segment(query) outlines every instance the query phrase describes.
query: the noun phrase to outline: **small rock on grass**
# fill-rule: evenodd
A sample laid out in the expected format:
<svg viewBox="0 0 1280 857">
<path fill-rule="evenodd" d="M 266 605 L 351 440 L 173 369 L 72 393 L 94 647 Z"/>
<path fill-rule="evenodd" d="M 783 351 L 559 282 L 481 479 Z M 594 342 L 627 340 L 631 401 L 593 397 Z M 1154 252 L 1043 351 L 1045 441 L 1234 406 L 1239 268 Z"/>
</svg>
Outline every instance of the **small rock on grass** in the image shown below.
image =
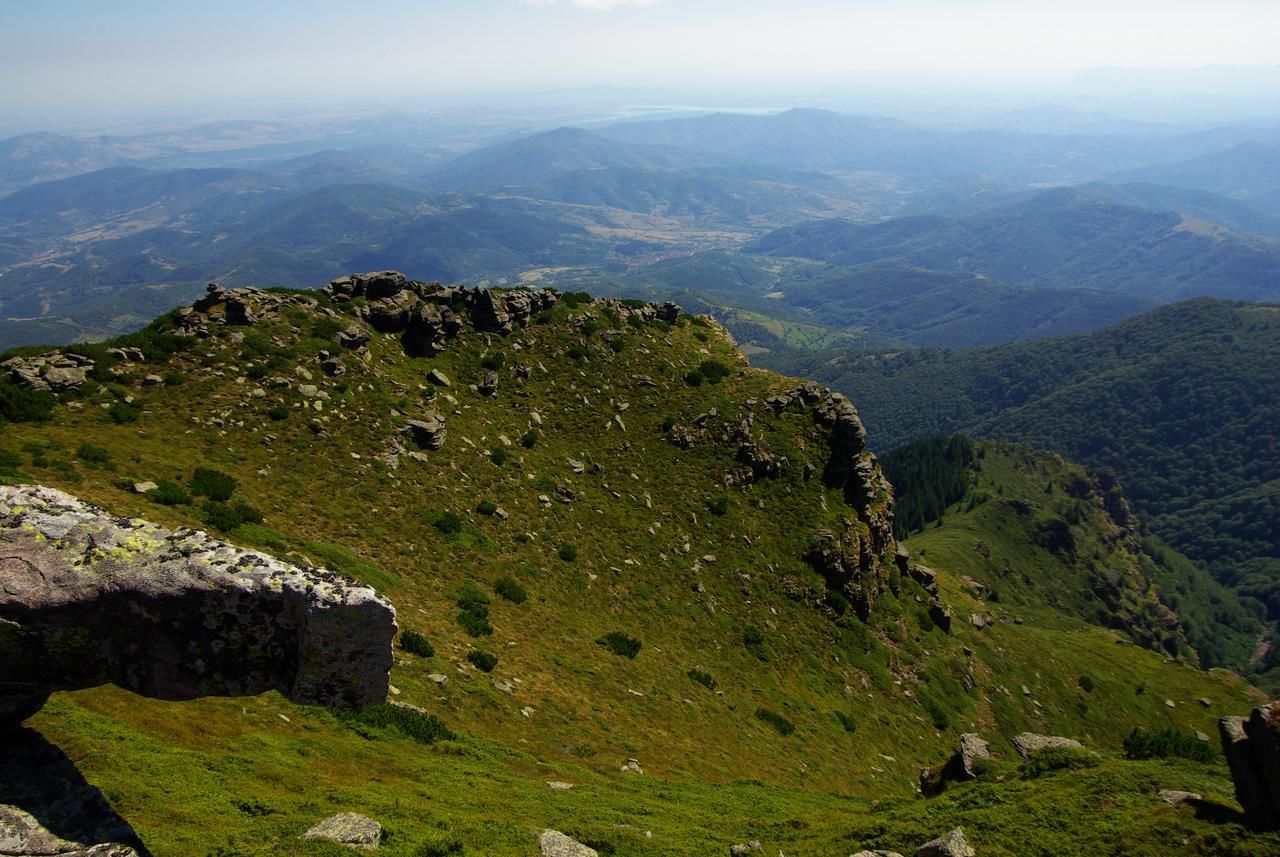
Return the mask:
<svg viewBox="0 0 1280 857">
<path fill-rule="evenodd" d="M 302 835 L 303 839 L 323 839 L 363 850 L 373 850 L 378 847 L 382 834 L 382 827 L 377 821 L 357 813 L 348 812 L 335 815 L 318 823 Z"/>
<path fill-rule="evenodd" d="M 555 830 L 547 829 L 539 836 L 540 852 L 543 857 L 598 857 L 598 852 Z"/>
</svg>

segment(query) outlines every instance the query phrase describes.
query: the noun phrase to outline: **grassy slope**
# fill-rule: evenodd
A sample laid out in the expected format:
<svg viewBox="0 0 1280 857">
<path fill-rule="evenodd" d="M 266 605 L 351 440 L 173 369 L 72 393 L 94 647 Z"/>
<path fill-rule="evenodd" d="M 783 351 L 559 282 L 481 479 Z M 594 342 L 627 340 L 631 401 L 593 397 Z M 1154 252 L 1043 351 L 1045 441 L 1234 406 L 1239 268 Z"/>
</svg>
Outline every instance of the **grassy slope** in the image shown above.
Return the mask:
<svg viewBox="0 0 1280 857">
<path fill-rule="evenodd" d="M 325 853 L 325 847 L 293 838 L 318 818 L 340 810 L 366 811 L 394 831 L 385 853 L 422 855 L 442 827 L 484 854 L 527 854 L 533 831 L 550 824 L 609 845 L 619 854 L 704 854 L 753 835 L 797 853 L 831 853 L 873 836 L 905 849 L 959 821 L 974 827 L 984 853 L 1016 853 L 1031 808 L 1085 798 L 1089 773 L 1062 775 L 1063 793 L 1011 784 L 996 797 L 964 798 L 990 786 L 957 788 L 928 806 L 911 802 L 918 767 L 949 755 L 957 732 L 979 727 L 1008 756 L 1007 737 L 1025 729 L 1074 735 L 1110 751 L 1136 723 L 1211 731 L 1217 715 L 1249 707 L 1256 695 L 1233 675 L 1202 673 L 1116 640 L 1115 634 L 1028 604 L 1025 625 L 1001 624 L 981 633 L 959 620 L 953 637 L 931 627 L 913 583 L 878 604 L 870 626 L 825 616 L 784 596 L 782 578 L 820 585 L 800 559 L 817 527 L 837 525 L 840 497 L 799 476 L 803 461 L 821 465 L 826 453 L 808 415 L 756 416 L 756 434 L 795 465 L 784 477 L 745 490 L 718 487 L 736 448 L 712 438 L 687 451 L 668 444 L 658 428 L 668 415 L 684 422 L 713 406 L 732 418 L 746 399 L 790 386 L 773 374 L 743 368 L 719 385 L 683 386 L 681 374 L 709 356 L 731 363 L 736 355 L 718 328 L 689 324 L 669 331 L 629 330 L 620 353 L 574 328 L 562 317 L 504 339 L 471 332 L 436 359 L 406 359 L 394 338 L 374 337 L 371 369 L 311 381 L 332 395 L 321 413 L 291 390 L 252 397 L 257 381 L 240 375 L 262 359 L 220 336 L 163 368 L 186 376 L 181 384 L 142 387 L 141 374 L 59 409 L 52 424 L 6 426 L 0 447 L 21 454 L 24 474 L 124 513 L 172 524 L 200 525 L 197 508 L 160 506 L 114 485 L 119 480 L 185 478 L 198 462 L 235 474 L 243 497 L 267 513 L 266 525 L 238 529 L 235 541 L 322 560 L 379 586 L 399 607 L 401 626 L 425 633 L 438 653 L 429 661 L 401 653 L 391 679 L 400 698 L 441 715 L 462 737 L 428 748 L 374 729 L 362 735 L 324 713 L 269 697 L 173 704 L 142 700 L 108 689 L 61 695 L 30 723 L 69 754 L 158 854 Z M 376 457 L 406 418 L 424 411 L 424 372 L 432 366 L 454 378 L 447 447 L 391 473 Z M 1037 843 L 1092 836 L 1111 844 L 1168 820 L 1144 787 L 1114 798 L 1117 825 L 1092 831 L 1033 813 Z M 452 593 L 468 578 L 487 588 L 503 574 L 517 578 L 532 596 L 521 606 L 492 597 L 493 636 L 474 641 L 456 624 Z M 972 604 L 955 575 L 972 571 L 948 524 L 919 540 L 963 620 Z M 1205 782 L 1205 793 L 1227 796 L 1226 768 L 1107 762 L 1115 778 Z M 465 388 L 481 374 L 481 354 L 497 351 L 540 368 L 522 385 L 505 372 L 495 400 Z M 298 361 L 326 343 L 304 337 L 316 318 L 300 313 L 261 332 L 280 336 Z M 616 628 L 644 641 L 635 661 L 610 655 L 593 640 Z M 114 425 L 101 407 L 124 394 L 145 407 L 137 424 Z M 99 470 L 72 459 L 86 439 L 111 450 L 114 469 Z M 467 667 L 463 655 L 474 645 L 501 656 L 492 677 Z M 793 721 L 796 733 L 784 738 L 753 715 L 762 706 Z M 429 521 L 447 509 L 466 519 L 462 533 L 445 537 Z M 767 663 L 740 643 L 748 622 L 764 630 Z M 544 419 L 536 448 L 503 447 L 534 426 L 533 409 Z M 541 504 L 552 483 L 572 484 L 576 502 Z M 487 498 L 511 513 L 506 523 L 471 512 Z M 963 691 L 964 646 L 971 647 L 977 690 Z M 685 676 L 694 666 L 714 675 L 722 696 Z M 1075 680 L 1086 669 L 1099 686 L 1086 700 Z M 646 767 L 644 778 L 618 771 L 632 755 Z M 569 793 L 548 792 L 552 778 L 584 784 Z M 279 399 L 292 413 L 279 422 L 264 415 Z M 710 515 L 706 503 L 726 494 L 728 514 Z M 590 355 L 580 363 L 563 355 L 585 340 Z M 512 457 L 499 468 L 487 452 L 499 445 Z M 313 436 L 307 419 L 326 420 L 327 436 Z M 835 710 L 857 721 L 854 735 L 841 728 Z M 576 562 L 556 556 L 566 541 L 578 549 Z M 659 388 L 634 386 L 637 372 L 656 378 Z M 1179 817 L 1199 837 L 1217 829 Z M 493 677 L 516 683 L 512 695 L 494 688 Z M 426 679 L 434 671 L 450 676 L 444 689 Z M 271 374 L 292 374 L 280 353 Z M 573 474 L 568 457 L 586 462 L 586 473 Z M 1216 701 L 1211 711 L 1193 703 L 1206 694 Z M 736 569 L 751 576 L 746 595 Z"/>
</svg>

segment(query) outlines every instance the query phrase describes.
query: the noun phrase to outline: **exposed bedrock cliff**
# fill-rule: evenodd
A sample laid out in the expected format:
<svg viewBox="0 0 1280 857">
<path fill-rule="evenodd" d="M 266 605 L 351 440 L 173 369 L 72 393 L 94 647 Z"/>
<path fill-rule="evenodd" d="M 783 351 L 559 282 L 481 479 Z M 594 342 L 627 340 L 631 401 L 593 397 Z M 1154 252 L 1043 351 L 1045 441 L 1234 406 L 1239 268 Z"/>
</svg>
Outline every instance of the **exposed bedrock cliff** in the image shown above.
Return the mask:
<svg viewBox="0 0 1280 857">
<path fill-rule="evenodd" d="M 167 530 L 145 521 L 114 517 L 63 492 L 40 486 L 0 486 L 0 728 L 11 726 L 38 710 L 52 691 L 80 689 L 112 683 L 145 696 L 172 700 L 256 694 L 275 689 L 297 703 L 336 706 L 365 706 L 385 701 L 396 625 L 395 609 L 372 589 L 323 569 L 300 567 L 214 539 L 202 532 L 187 529 Z"/>
<path fill-rule="evenodd" d="M 1280 829 L 1280 700 L 1269 704 L 1255 708 L 1248 717 L 1228 716 L 1219 721 L 1220 736 L 1234 783 L 1237 798 L 1244 810 L 1246 822 L 1253 827 L 1263 829 Z"/>
</svg>

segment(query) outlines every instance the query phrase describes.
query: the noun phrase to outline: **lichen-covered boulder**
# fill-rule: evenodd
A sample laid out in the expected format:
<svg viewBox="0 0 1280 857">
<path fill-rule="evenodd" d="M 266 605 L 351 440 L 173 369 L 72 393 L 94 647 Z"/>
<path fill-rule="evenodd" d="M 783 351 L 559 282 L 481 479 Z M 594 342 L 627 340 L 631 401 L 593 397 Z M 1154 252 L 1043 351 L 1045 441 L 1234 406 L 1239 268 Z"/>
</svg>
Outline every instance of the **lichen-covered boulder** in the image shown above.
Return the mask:
<svg viewBox="0 0 1280 857">
<path fill-rule="evenodd" d="M 382 836 L 382 827 L 379 822 L 361 814 L 350 812 L 337 814 L 318 823 L 303 834 L 303 839 L 324 839 L 362 850 L 375 850 L 379 846 Z"/>
<path fill-rule="evenodd" d="M 546 829 L 539 838 L 540 853 L 545 857 L 598 857 L 598 852 L 562 833 L 551 829 Z"/>
<path fill-rule="evenodd" d="M 138 857 L 138 852 L 132 847 L 119 843 L 85 844 L 66 840 L 50 832 L 32 815 L 18 808 L 0 804 L 0 855 L 16 855 L 20 857 L 42 857 L 46 855 L 61 857 Z"/>
<path fill-rule="evenodd" d="M 52 691 L 81 689 L 111 683 L 146 696 L 170 700 L 256 694 L 275 689 L 297 703 L 333 706 L 365 706 L 385 701 L 396 625 L 395 609 L 372 589 L 324 569 L 300 567 L 187 529 L 168 530 L 138 519 L 117 518 L 60 491 L 40 486 L 0 487 L 0 727 L 11 726 L 38 710 Z"/>
</svg>

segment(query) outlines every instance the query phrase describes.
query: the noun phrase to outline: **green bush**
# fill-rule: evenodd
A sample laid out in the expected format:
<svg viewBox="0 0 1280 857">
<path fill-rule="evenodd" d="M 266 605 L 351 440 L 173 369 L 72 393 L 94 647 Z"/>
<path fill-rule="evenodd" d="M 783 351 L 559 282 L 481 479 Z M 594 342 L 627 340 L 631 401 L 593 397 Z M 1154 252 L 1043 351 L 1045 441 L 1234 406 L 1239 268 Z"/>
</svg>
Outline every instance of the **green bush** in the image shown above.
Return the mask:
<svg viewBox="0 0 1280 857">
<path fill-rule="evenodd" d="M 571 544 L 567 543 L 562 543 L 558 549 L 558 555 L 560 559 L 566 562 L 574 562 L 578 556 L 576 548 Z"/>
<path fill-rule="evenodd" d="M 480 650 L 470 650 L 467 655 L 467 660 L 479 670 L 486 673 L 490 673 L 496 666 L 498 662 L 498 657 L 490 653 Z"/>
<path fill-rule="evenodd" d="M 201 506 L 205 522 L 210 526 L 224 532 L 229 532 L 243 524 L 259 524 L 263 523 L 263 517 L 257 509 L 244 502 L 238 502 L 232 505 L 228 505 L 217 501 L 208 500 Z"/>
<path fill-rule="evenodd" d="M 464 854 L 464 846 L 458 839 L 444 834 L 433 834 L 419 845 L 415 857 L 451 857 Z"/>
<path fill-rule="evenodd" d="M 824 599 L 826 604 L 838 615 L 844 615 L 850 607 L 850 603 L 844 593 L 836 589 L 828 589 L 825 594 Z M 923 615 L 925 620 L 928 620 L 927 610 Z"/>
<path fill-rule="evenodd" d="M 845 712 L 836 710 L 834 716 L 848 734 L 856 732 L 857 726 L 856 720 Z"/>
<path fill-rule="evenodd" d="M 560 303 L 570 308 L 574 308 L 586 304 L 591 303 L 592 299 L 589 293 L 583 291 L 571 292 L 564 292 L 560 297 Z"/>
<path fill-rule="evenodd" d="M 499 467 L 503 466 L 507 460 L 508 456 L 507 452 L 502 447 L 496 447 L 490 450 L 490 458 L 493 464 Z"/>
<path fill-rule="evenodd" d="M 1200 741 L 1192 735 L 1181 733 L 1171 728 L 1153 732 L 1137 727 L 1124 740 L 1125 753 L 1128 758 L 1139 760 L 1155 758 L 1180 757 L 1206 763 L 1213 761 L 1219 756 L 1208 743 Z"/>
<path fill-rule="evenodd" d="M 1077 681 L 1079 687 L 1087 693 L 1092 693 L 1096 686 L 1094 681 L 1089 675 L 1080 675 Z"/>
<path fill-rule="evenodd" d="M 236 480 L 229 475 L 215 469 L 198 467 L 194 470 L 190 483 L 191 493 L 195 496 L 203 496 L 217 502 L 224 502 L 230 499 L 237 486 Z"/>
<path fill-rule="evenodd" d="M 487 636 L 493 633 L 492 625 L 488 622 L 490 598 L 474 581 L 468 580 L 460 587 L 456 599 L 456 604 L 460 610 L 457 620 L 460 626 L 469 634 L 474 637 Z"/>
<path fill-rule="evenodd" d="M 50 418 L 57 400 L 51 392 L 27 390 L 18 386 L 7 379 L 2 379 L 0 383 L 0 422 L 43 422 Z"/>
<path fill-rule="evenodd" d="M 434 657 L 435 651 L 430 642 L 420 633 L 410 630 L 404 630 L 399 637 L 399 645 L 401 649 L 415 655 L 425 658 Z"/>
<path fill-rule="evenodd" d="M 756 626 L 749 624 L 744 628 L 742 638 L 744 644 L 749 651 L 762 661 L 767 661 L 768 657 L 763 634 Z"/>
<path fill-rule="evenodd" d="M 455 535 L 461 532 L 463 524 L 462 519 L 455 513 L 446 511 L 439 513 L 433 517 L 431 522 L 433 527 L 441 534 L 446 536 Z"/>
<path fill-rule="evenodd" d="M 721 495 L 707 502 L 707 509 L 714 515 L 721 517 L 728 513 L 729 505 L 729 499 L 727 495 Z"/>
<path fill-rule="evenodd" d="M 165 372 L 163 379 L 163 383 L 167 386 L 177 386 L 183 384 L 186 379 L 182 374 L 175 371 Z"/>
<path fill-rule="evenodd" d="M 1096 755 L 1080 748 L 1068 747 L 1047 747 L 1032 754 L 1023 765 L 1023 776 L 1028 779 L 1032 779 L 1060 772 L 1095 767 L 1101 762 Z"/>
<path fill-rule="evenodd" d="M 632 659 L 637 656 L 642 646 L 642 642 L 621 631 L 612 631 L 597 639 L 596 643 L 606 648 L 614 654 Z"/>
<path fill-rule="evenodd" d="M 496 371 L 504 367 L 506 360 L 505 355 L 500 352 L 496 352 L 485 356 L 481 359 L 481 366 L 486 369 Z"/>
<path fill-rule="evenodd" d="M 476 511 L 480 514 L 487 516 L 492 516 L 497 512 L 497 507 L 495 503 L 489 500 L 481 500 L 476 507 Z"/>
<path fill-rule="evenodd" d="M 455 736 L 441 719 L 431 714 L 423 714 L 406 707 L 385 704 L 381 704 L 362 709 L 339 709 L 336 713 L 339 721 L 368 738 L 377 737 L 369 733 L 367 726 L 377 729 L 390 729 L 398 732 L 418 743 L 430 745 L 440 740 L 452 740 Z"/>
<path fill-rule="evenodd" d="M 524 448 L 528 449 L 532 449 L 537 445 L 538 439 L 538 435 L 534 430 L 530 429 L 525 432 L 521 438 L 521 443 Z"/>
<path fill-rule="evenodd" d="M 117 424 L 126 424 L 138 422 L 141 412 L 141 407 L 135 403 L 129 403 L 122 401 L 115 401 L 107 411 L 107 415 L 110 420 Z"/>
<path fill-rule="evenodd" d="M 111 453 L 105 448 L 88 443 L 82 443 L 78 448 L 75 454 L 76 458 L 88 464 L 103 465 L 110 463 L 111 459 Z"/>
<path fill-rule="evenodd" d="M 724 364 L 714 360 L 705 360 L 699 366 L 697 371 L 709 382 L 713 384 L 718 384 L 726 377 L 731 374 L 732 370 Z"/>
<path fill-rule="evenodd" d="M 459 626 L 471 636 L 476 637 L 488 636 L 493 634 L 493 628 L 488 618 L 486 607 L 483 612 L 472 610 L 461 610 L 456 618 Z"/>
<path fill-rule="evenodd" d="M 701 386 L 704 380 L 704 376 L 696 370 L 692 370 L 684 374 L 684 379 L 687 385 L 694 387 Z"/>
<path fill-rule="evenodd" d="M 282 404 L 271 407 L 267 412 L 268 418 L 274 421 L 282 421 L 290 416 L 291 410 L 287 405 Z"/>
<path fill-rule="evenodd" d="M 771 726 L 782 736 L 788 736 L 795 732 L 795 728 L 794 724 L 779 714 L 768 709 L 761 707 L 756 710 L 755 717 Z"/>
<path fill-rule="evenodd" d="M 185 488 L 173 481 L 161 479 L 157 481 L 157 488 L 145 495 L 151 500 L 162 505 L 172 506 L 177 505 L 189 505 L 192 498 Z"/>
<path fill-rule="evenodd" d="M 571 358 L 581 360 L 586 359 L 589 353 L 588 348 L 584 345 L 579 343 L 575 343 L 568 348 L 566 353 Z"/>
<path fill-rule="evenodd" d="M 713 677 L 708 673 L 695 668 L 689 670 L 687 674 L 690 679 L 710 690 L 716 690 L 717 684 Z"/>
<path fill-rule="evenodd" d="M 526 602 L 528 598 L 527 592 L 520 584 L 510 577 L 503 577 L 494 582 L 494 591 L 500 596 L 506 600 L 518 604 L 522 604 Z"/>
<path fill-rule="evenodd" d="M 675 417 L 671 416 L 666 416 L 661 424 L 661 431 L 664 433 L 670 432 L 675 426 L 677 421 Z"/>
</svg>

